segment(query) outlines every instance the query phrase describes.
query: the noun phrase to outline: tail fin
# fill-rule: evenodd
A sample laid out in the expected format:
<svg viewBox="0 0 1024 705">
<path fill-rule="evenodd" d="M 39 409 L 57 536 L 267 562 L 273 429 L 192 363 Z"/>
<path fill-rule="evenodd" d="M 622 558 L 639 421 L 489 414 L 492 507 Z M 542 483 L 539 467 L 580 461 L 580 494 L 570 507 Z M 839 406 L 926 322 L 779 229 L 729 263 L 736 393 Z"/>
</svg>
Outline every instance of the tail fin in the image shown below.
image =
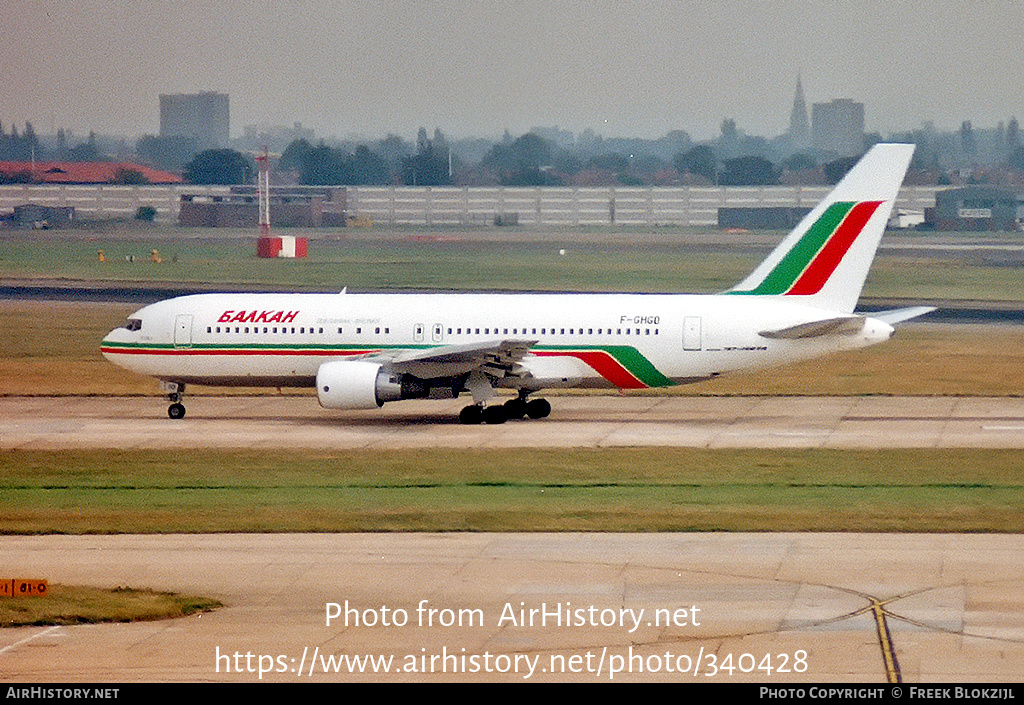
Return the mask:
<svg viewBox="0 0 1024 705">
<path fill-rule="evenodd" d="M 789 296 L 798 297 L 810 305 L 832 311 L 853 312 L 914 150 L 913 144 L 877 144 L 868 151 L 818 206 L 813 209 L 764 261 L 742 282 L 727 292 L 733 294 Z"/>
</svg>

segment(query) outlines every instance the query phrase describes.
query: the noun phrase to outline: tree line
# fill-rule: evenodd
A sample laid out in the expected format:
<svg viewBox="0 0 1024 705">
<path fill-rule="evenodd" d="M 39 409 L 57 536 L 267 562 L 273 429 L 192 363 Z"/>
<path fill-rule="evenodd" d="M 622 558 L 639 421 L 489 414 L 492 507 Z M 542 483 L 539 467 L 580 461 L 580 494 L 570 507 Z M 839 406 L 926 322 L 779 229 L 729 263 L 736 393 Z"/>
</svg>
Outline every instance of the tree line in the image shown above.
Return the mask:
<svg viewBox="0 0 1024 705">
<path fill-rule="evenodd" d="M 300 185 L 408 185 L 433 186 L 458 185 L 553 186 L 580 185 L 646 185 L 652 181 L 728 185 L 774 185 L 788 169 L 801 170 L 818 168 L 816 161 L 805 155 L 780 166 L 761 156 L 747 155 L 720 160 L 711 146 L 698 145 L 667 160 L 645 154 L 639 158 L 616 152 L 605 152 L 583 159 L 533 133 L 492 145 L 476 165 L 458 156 L 438 131 L 432 139 L 421 133 L 414 153 L 390 158 L 366 145 L 357 145 L 353 150 L 300 139 L 290 143 L 277 160 L 276 169 L 294 173 Z M 252 158 L 232 149 L 200 151 L 184 168 L 185 179 L 195 184 L 224 184 L 251 183 L 256 170 Z M 826 177 L 832 179 L 844 160 L 824 165 Z"/>
<path fill-rule="evenodd" d="M 293 173 L 294 182 L 305 185 L 503 185 L 510 186 L 717 185 L 834 184 L 859 156 L 842 157 L 810 148 L 798 149 L 783 136 L 772 140 L 744 133 L 733 120 L 725 119 L 718 138 L 698 144 L 683 130 L 674 130 L 659 139 L 605 138 L 588 129 L 576 135 L 553 128 L 538 128 L 516 138 L 507 133 L 499 140 L 471 139 L 452 142 L 438 128 L 431 134 L 421 127 L 413 143 L 395 135 L 360 143 L 293 140 L 274 162 L 275 170 Z M 889 141 L 913 142 L 918 145 L 912 168 L 929 175 L 920 177 L 923 183 L 942 183 L 962 176 L 969 165 L 985 164 L 1019 173 L 1024 184 L 1024 148 L 1016 118 L 991 130 L 975 130 L 967 120 L 956 133 L 941 133 L 929 128 L 889 136 Z M 134 154 L 142 162 L 181 174 L 194 184 L 249 184 L 255 180 L 256 168 L 251 153 L 229 148 L 198 151 L 193 138 L 144 136 L 135 143 Z M 87 140 L 74 142 L 64 130 L 42 141 L 28 122 L 22 130 L 0 128 L 0 161 L 48 160 L 91 161 L 106 159 L 106 145 L 91 132 Z M 877 133 L 864 136 L 864 151 L 883 138 Z"/>
</svg>

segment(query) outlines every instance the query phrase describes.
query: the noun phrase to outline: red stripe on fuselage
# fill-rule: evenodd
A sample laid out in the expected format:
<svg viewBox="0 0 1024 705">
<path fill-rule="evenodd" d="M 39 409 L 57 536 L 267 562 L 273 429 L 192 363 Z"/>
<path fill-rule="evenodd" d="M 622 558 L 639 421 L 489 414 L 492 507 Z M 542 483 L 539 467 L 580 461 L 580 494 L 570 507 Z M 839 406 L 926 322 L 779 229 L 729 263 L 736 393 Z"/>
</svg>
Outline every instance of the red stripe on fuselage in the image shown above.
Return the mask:
<svg viewBox="0 0 1024 705">
<path fill-rule="evenodd" d="M 286 356 L 290 355 L 334 357 L 362 355 L 381 352 L 375 349 L 337 351 L 335 350 L 269 350 L 165 348 L 113 348 L 101 347 L 101 352 L 109 354 L 176 356 L 258 356 L 265 355 Z M 642 382 L 609 353 L 601 350 L 583 351 L 559 351 L 537 351 L 533 354 L 540 356 L 570 356 L 579 359 L 616 387 L 624 389 L 644 389 L 649 386 Z"/>
<path fill-rule="evenodd" d="M 356 350 L 279 350 L 213 349 L 203 349 L 181 348 L 174 349 L 134 348 L 101 348 L 101 353 L 112 354 L 177 356 L 185 355 L 206 356 L 264 356 L 268 355 L 283 356 L 295 355 L 300 356 L 320 356 L 331 357 L 372 354 L 381 351 L 376 349 Z"/>
<path fill-rule="evenodd" d="M 560 350 L 556 351 L 535 351 L 536 356 L 570 356 L 579 359 L 588 365 L 596 372 L 618 388 L 627 389 L 638 389 L 647 388 L 647 385 L 640 381 L 612 356 L 608 352 L 600 350 L 586 351 L 573 351 Z"/>
<path fill-rule="evenodd" d="M 868 201 L 858 203 L 848 214 L 838 229 L 804 271 L 786 294 L 790 295 L 812 295 L 819 292 L 831 276 L 868 221 L 880 205 L 882 201 Z"/>
</svg>

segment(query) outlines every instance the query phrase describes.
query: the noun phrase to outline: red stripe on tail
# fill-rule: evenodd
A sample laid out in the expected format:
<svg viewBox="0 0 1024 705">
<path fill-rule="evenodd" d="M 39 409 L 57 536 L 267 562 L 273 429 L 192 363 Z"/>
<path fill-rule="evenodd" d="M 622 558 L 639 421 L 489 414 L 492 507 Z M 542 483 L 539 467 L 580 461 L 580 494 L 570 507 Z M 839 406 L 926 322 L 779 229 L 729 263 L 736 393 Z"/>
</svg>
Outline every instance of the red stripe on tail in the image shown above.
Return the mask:
<svg viewBox="0 0 1024 705">
<path fill-rule="evenodd" d="M 867 201 L 858 203 L 850 212 L 837 230 L 788 291 L 786 295 L 812 295 L 819 292 L 831 276 L 868 221 L 883 201 Z"/>
</svg>

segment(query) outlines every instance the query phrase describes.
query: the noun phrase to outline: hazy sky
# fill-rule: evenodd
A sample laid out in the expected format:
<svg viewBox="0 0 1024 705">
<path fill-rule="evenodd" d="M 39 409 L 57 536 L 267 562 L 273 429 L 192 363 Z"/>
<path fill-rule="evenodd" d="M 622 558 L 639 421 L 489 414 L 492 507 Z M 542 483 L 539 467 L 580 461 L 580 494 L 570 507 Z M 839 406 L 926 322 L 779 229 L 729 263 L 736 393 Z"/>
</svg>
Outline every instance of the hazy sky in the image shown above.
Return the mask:
<svg viewBox="0 0 1024 705">
<path fill-rule="evenodd" d="M 808 104 L 850 97 L 865 104 L 867 129 L 884 133 L 933 121 L 941 129 L 955 129 L 965 118 L 981 129 L 1024 113 L 1024 4 L 1018 0 L 784 0 L 766 1 L 470 0 L 292 1 L 162 0 L 4 0 L 0 8 L 0 118 L 6 130 L 30 120 L 39 134 L 61 127 L 132 136 L 159 132 L 159 94 L 216 90 L 230 95 L 232 136 L 254 123 L 303 123 L 321 136 L 359 134 L 377 138 L 391 131 L 410 138 L 421 125 L 457 137 L 520 134 L 537 124 L 578 131 L 591 127 L 603 135 L 656 137 L 681 128 L 699 140 L 716 136 L 722 117 L 732 117 L 745 133 L 775 136 L 787 126 L 797 74 L 801 74 Z"/>
</svg>

